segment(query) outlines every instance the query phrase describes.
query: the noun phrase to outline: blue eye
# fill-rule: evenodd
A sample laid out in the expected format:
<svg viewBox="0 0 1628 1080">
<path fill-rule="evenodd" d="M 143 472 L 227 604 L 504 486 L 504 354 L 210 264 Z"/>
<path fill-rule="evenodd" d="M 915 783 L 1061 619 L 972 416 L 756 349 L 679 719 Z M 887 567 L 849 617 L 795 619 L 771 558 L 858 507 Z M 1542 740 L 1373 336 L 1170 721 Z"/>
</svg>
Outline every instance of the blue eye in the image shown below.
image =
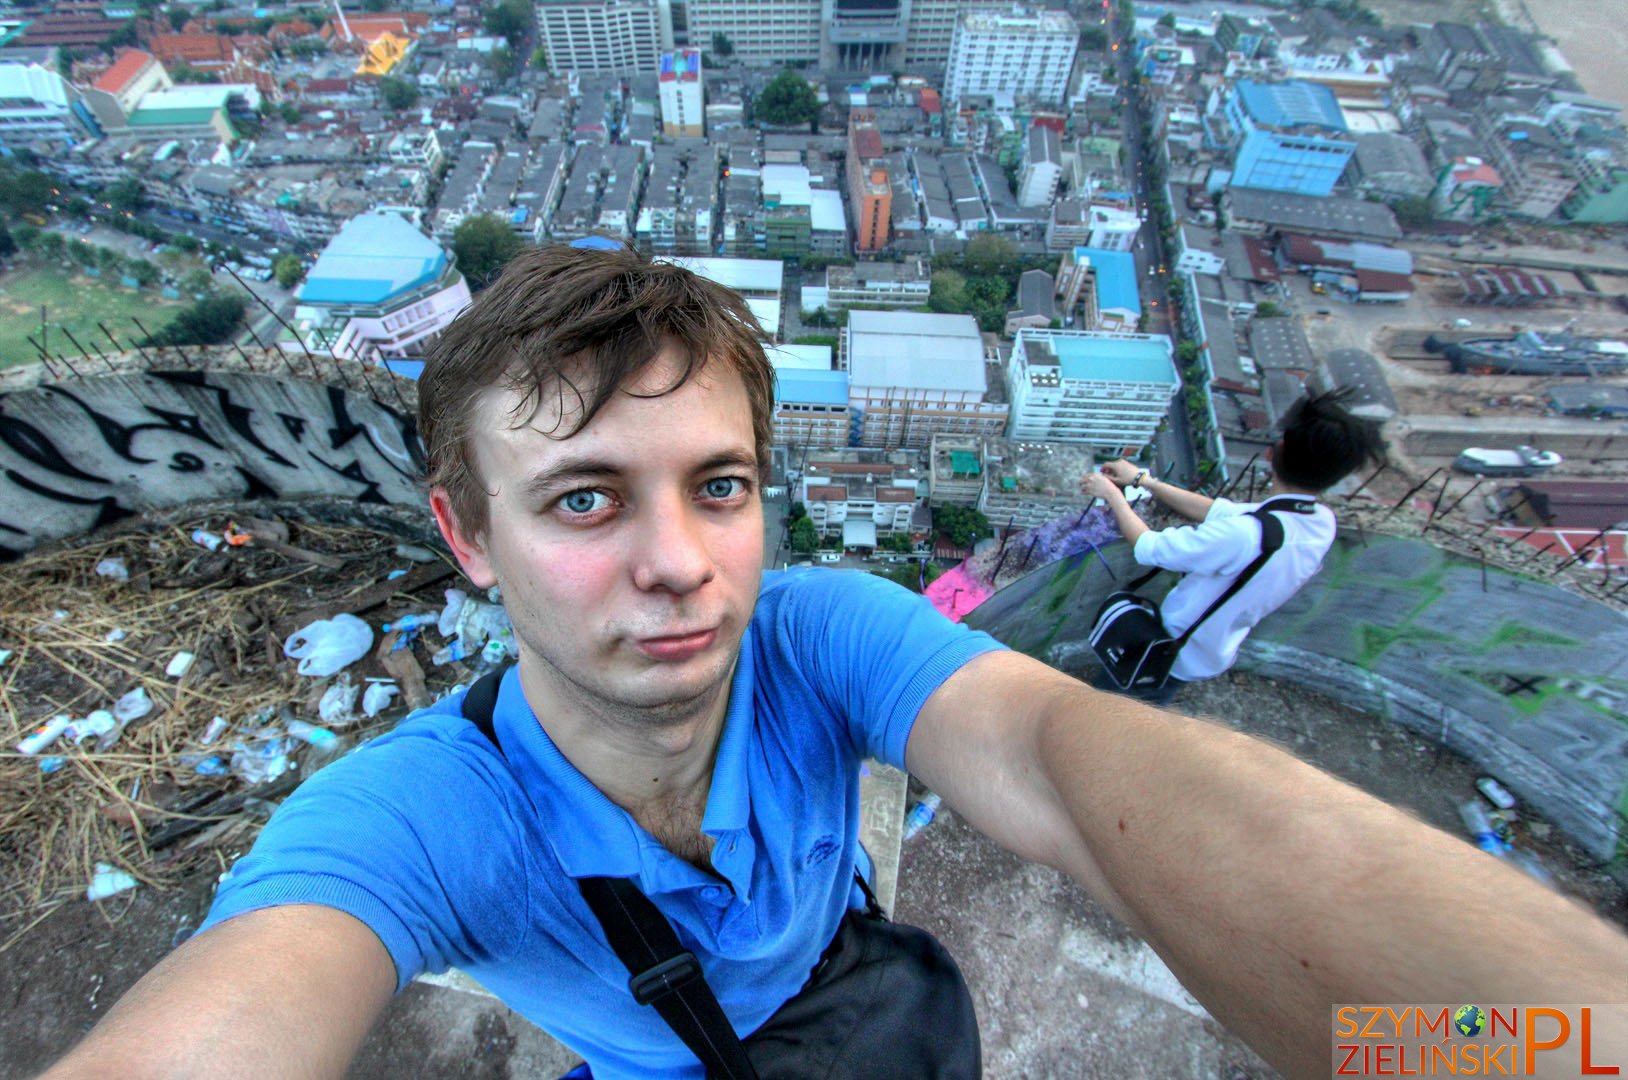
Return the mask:
<svg viewBox="0 0 1628 1080">
<path fill-rule="evenodd" d="M 703 491 L 707 497 L 715 499 L 726 499 L 742 493 L 745 487 L 744 482 L 738 478 L 732 477 L 718 477 L 707 481 L 703 486 Z"/>
<path fill-rule="evenodd" d="M 587 514 L 603 508 L 609 504 L 609 499 L 604 493 L 590 489 L 580 489 L 566 494 L 560 498 L 558 505 L 569 513 L 576 514 Z"/>
</svg>

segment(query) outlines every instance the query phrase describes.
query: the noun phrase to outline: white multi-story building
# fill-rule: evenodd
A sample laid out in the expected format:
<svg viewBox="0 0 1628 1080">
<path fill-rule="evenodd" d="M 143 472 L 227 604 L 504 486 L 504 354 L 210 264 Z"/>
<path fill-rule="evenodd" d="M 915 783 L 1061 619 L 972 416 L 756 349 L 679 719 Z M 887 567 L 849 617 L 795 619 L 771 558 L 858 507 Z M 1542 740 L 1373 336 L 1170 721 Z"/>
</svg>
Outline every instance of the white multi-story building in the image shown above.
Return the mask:
<svg viewBox="0 0 1628 1080">
<path fill-rule="evenodd" d="M 553 73 L 594 71 L 627 74 L 659 71 L 663 40 L 663 20 L 655 0 L 543 0 L 536 7 L 538 30 Z"/>
<path fill-rule="evenodd" d="M 847 446 L 851 427 L 847 373 L 833 369 L 831 347 L 818 345 L 768 345 L 765 351 L 776 372 L 773 434 L 775 445 L 824 448 Z"/>
<path fill-rule="evenodd" d="M 1057 133 L 1049 127 L 1035 123 L 1027 133 L 1025 159 L 1020 177 L 1017 198 L 1019 206 L 1028 208 L 1049 206 L 1053 203 L 1062 176 L 1061 145 Z"/>
<path fill-rule="evenodd" d="M 852 266 L 829 266 L 826 271 L 826 306 L 830 311 L 846 310 L 855 305 L 870 305 L 901 309 L 925 306 L 930 296 L 931 278 L 930 268 L 924 260 L 917 258 L 898 263 L 882 262 L 859 262 Z"/>
<path fill-rule="evenodd" d="M 38 138 L 77 142 L 88 137 L 91 132 L 84 113 L 77 113 L 78 95 L 60 75 L 37 64 L 0 64 L 0 140 L 21 142 Z"/>
<path fill-rule="evenodd" d="M 1142 221 L 1137 212 L 1108 205 L 1092 204 L 1087 213 L 1088 235 L 1085 246 L 1103 250 L 1126 252 L 1133 249 Z"/>
<path fill-rule="evenodd" d="M 905 64 L 911 71 L 933 75 L 942 71 L 951 46 L 958 17 L 970 0 L 909 0 L 908 27 L 904 57 Z"/>
<path fill-rule="evenodd" d="M 702 53 L 694 47 L 661 54 L 658 87 L 663 134 L 670 137 L 683 136 L 703 137 L 705 133 L 702 64 Z"/>
<path fill-rule="evenodd" d="M 1059 10 L 1026 11 L 1015 7 L 1006 11 L 980 10 L 963 11 L 955 23 L 945 80 L 945 101 L 956 102 L 967 95 L 1004 92 L 1046 104 L 1062 104 L 1077 50 L 1079 30 L 1074 18 Z"/>
<path fill-rule="evenodd" d="M 733 60 L 749 66 L 780 67 L 795 63 L 817 64 L 820 60 L 822 33 L 822 0 L 777 0 L 773 3 L 764 3 L 760 0 L 687 0 L 681 5 L 687 27 L 688 44 L 704 50 L 711 49 L 713 34 L 722 33 L 733 47 Z"/>
<path fill-rule="evenodd" d="M 823 534 L 841 531 L 843 547 L 875 547 L 879 537 L 910 533 L 914 511 L 922 496 L 925 476 L 920 453 L 912 450 L 843 449 L 806 457 L 797 497 L 803 502 L 816 529 Z"/>
<path fill-rule="evenodd" d="M 1181 384 L 1172 359 L 1171 339 L 1162 335 L 1025 328 L 1018 332 L 1008 364 L 1011 411 L 1009 438 L 1019 441 L 1046 441 L 1085 444 L 1106 452 L 1124 456 L 1135 455 L 1151 440 Z"/>
<path fill-rule="evenodd" d="M 1009 409 L 1004 402 L 990 400 L 982 340 L 976 321 L 969 315 L 850 311 L 840 366 L 849 373 L 850 404 L 856 415 L 859 445 L 884 449 L 904 447 L 927 448 L 935 433 L 998 436 L 1005 428 Z"/>
<path fill-rule="evenodd" d="M 386 159 L 391 163 L 420 169 L 433 174 L 437 172 L 446 158 L 434 128 L 425 127 L 398 133 L 391 137 L 385 148 Z"/>
<path fill-rule="evenodd" d="M 300 289 L 294 314 L 307 349 L 344 357 L 384 360 L 419 355 L 432 337 L 446 327 L 470 303 L 470 289 L 445 250 L 396 213 L 375 211 L 352 218 L 324 248 Z"/>
</svg>

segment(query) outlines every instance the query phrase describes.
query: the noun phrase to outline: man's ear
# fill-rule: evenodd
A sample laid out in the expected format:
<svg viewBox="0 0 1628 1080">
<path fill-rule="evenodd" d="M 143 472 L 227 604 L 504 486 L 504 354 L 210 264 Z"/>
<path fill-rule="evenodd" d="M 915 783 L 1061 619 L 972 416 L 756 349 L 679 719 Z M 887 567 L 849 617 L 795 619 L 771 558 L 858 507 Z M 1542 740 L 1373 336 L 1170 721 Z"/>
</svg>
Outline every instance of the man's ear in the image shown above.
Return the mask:
<svg viewBox="0 0 1628 1080">
<path fill-rule="evenodd" d="M 430 490 L 430 506 L 440 531 L 472 584 L 481 589 L 487 589 L 496 584 L 496 578 L 486 552 L 485 536 L 470 536 L 461 526 L 451 504 L 450 496 L 444 487 L 438 486 Z"/>
</svg>

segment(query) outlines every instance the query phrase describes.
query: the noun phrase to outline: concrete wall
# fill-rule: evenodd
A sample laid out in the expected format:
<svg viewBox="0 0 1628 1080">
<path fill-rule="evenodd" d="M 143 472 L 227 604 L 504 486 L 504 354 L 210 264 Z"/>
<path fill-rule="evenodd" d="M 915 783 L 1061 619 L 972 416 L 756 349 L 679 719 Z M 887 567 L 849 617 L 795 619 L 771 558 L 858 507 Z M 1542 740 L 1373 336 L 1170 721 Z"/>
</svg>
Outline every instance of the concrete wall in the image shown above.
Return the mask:
<svg viewBox="0 0 1628 1080">
<path fill-rule="evenodd" d="M 1240 656 L 1239 667 L 1297 682 L 1326 696 L 1393 720 L 1469 758 L 1621 876 L 1628 868 L 1628 618 L 1612 608 L 1542 582 L 1481 565 L 1416 539 L 1370 535 L 1363 539 L 1343 534 L 1320 572 L 1299 594 L 1255 629 Z M 1045 567 L 995 594 L 965 620 L 1021 650 L 1073 671 L 1094 663 L 1085 642 L 1101 599 L 1136 573 L 1123 542 L 1105 548 L 1107 565 L 1088 552 Z M 1170 585 L 1173 575 L 1162 575 L 1147 591 Z"/>
<path fill-rule="evenodd" d="M 285 377 L 226 371 L 153 370 L 49 383 L 0 394 L 0 558 L 13 558 L 43 542 L 81 533 L 141 512 L 204 500 L 340 496 L 363 502 L 421 504 L 422 454 L 414 420 L 356 391 Z"/>
</svg>

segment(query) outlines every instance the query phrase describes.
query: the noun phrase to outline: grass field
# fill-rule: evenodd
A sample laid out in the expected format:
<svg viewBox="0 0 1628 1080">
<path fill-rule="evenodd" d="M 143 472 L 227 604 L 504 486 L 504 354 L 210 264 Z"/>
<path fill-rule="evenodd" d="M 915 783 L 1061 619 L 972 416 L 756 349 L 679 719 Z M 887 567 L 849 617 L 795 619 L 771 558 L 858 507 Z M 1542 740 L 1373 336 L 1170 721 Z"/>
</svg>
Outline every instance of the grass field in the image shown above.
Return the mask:
<svg viewBox="0 0 1628 1080">
<path fill-rule="evenodd" d="M 61 269 L 25 266 L 0 274 L 0 368 L 38 360 L 38 351 L 27 341 L 29 334 L 39 341 L 41 328 L 40 306 L 45 304 L 49 339 L 45 344 L 52 356 L 76 357 L 80 352 L 60 329 L 64 327 L 89 350 L 112 351 L 107 337 L 96 324 L 104 321 L 121 343 L 140 333 L 131 319 L 132 314 L 154 333 L 169 319 L 168 309 L 181 306 L 179 302 L 163 299 L 155 286 L 138 292 Z"/>
</svg>

